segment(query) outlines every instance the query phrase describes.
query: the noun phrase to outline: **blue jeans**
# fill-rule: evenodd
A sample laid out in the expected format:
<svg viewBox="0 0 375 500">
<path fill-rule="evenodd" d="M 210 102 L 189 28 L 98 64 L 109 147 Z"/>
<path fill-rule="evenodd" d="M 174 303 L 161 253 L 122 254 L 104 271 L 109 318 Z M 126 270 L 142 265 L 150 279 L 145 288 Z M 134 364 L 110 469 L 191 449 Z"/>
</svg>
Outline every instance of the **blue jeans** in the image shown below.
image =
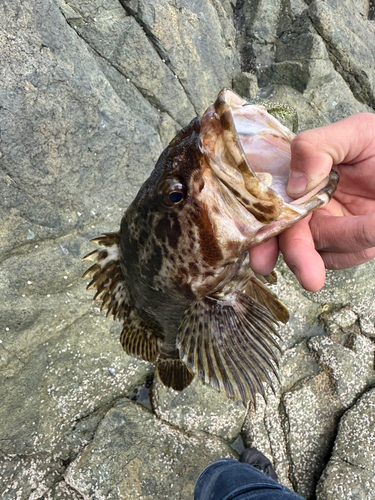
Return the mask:
<svg viewBox="0 0 375 500">
<path fill-rule="evenodd" d="M 221 459 L 211 463 L 201 474 L 196 484 L 194 494 L 194 500 L 283 500 L 305 500 L 295 493 L 271 479 L 268 475 L 245 463 L 241 463 L 235 460 L 229 459 Z"/>
</svg>

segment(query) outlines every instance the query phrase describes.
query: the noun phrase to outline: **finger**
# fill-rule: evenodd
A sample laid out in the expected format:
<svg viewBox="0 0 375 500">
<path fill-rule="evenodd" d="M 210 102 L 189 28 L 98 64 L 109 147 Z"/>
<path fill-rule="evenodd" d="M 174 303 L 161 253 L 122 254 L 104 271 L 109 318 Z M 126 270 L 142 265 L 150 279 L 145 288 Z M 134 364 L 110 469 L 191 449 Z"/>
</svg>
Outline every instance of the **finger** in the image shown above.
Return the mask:
<svg viewBox="0 0 375 500">
<path fill-rule="evenodd" d="M 279 251 L 278 247 L 277 238 L 275 237 L 262 244 L 256 247 L 249 249 L 250 266 L 255 273 L 263 275 L 270 274 L 274 268 L 276 264 L 278 256 Z"/>
<path fill-rule="evenodd" d="M 308 291 L 315 292 L 319 290 L 323 287 L 325 280 L 325 265 L 320 255 L 315 249 L 314 244 L 309 227 L 309 221 L 310 217 L 308 217 L 280 235 L 279 236 L 279 245 L 285 262 L 296 276 L 301 285 Z"/>
<path fill-rule="evenodd" d="M 368 155 L 374 153 L 375 116 L 368 113 L 353 115 L 338 122 L 319 128 L 305 131 L 295 137 L 291 143 L 291 153 L 290 176 L 287 191 L 290 196 L 294 198 L 300 197 L 313 189 L 327 177 L 333 165 L 337 165 L 341 163 L 349 163 L 363 159 Z"/>
<path fill-rule="evenodd" d="M 346 216 L 340 217 L 332 216 L 322 211 L 313 213 L 310 223 L 310 228 L 314 239 L 315 247 L 318 251 L 331 252 L 356 253 L 375 247 L 375 213 L 359 216 Z"/>
<path fill-rule="evenodd" d="M 346 269 L 362 264 L 371 260 L 375 258 L 375 247 L 363 251 L 348 253 L 322 252 L 321 255 L 327 269 L 335 270 Z"/>
</svg>

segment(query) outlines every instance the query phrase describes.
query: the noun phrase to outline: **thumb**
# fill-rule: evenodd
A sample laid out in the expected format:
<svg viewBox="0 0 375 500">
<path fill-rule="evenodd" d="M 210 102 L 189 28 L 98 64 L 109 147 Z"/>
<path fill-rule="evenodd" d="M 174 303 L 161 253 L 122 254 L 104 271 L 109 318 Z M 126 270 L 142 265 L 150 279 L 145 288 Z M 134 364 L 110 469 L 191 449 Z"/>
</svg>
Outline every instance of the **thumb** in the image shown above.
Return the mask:
<svg viewBox="0 0 375 500">
<path fill-rule="evenodd" d="M 295 137 L 291 143 L 291 158 L 289 178 L 287 189 L 288 195 L 295 199 L 300 197 L 309 192 L 320 184 L 329 174 L 333 165 L 333 159 L 330 153 L 323 149 L 321 139 L 321 129 L 315 129 L 306 131 Z"/>
<path fill-rule="evenodd" d="M 300 197 L 315 188 L 328 176 L 332 166 L 342 163 L 352 164 L 365 157 L 369 148 L 373 149 L 375 129 L 375 118 L 373 114 L 367 113 L 360 113 L 323 127 L 305 131 L 295 137 L 291 143 L 291 152 L 290 175 L 287 192 L 292 198 Z"/>
</svg>

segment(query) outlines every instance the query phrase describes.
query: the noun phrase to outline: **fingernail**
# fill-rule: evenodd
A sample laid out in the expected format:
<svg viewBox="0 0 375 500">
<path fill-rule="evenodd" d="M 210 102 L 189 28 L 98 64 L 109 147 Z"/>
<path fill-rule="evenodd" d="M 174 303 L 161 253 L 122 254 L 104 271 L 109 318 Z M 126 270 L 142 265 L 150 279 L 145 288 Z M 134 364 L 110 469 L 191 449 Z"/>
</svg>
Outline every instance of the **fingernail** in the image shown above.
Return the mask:
<svg viewBox="0 0 375 500">
<path fill-rule="evenodd" d="M 287 190 L 289 194 L 297 195 L 302 194 L 305 190 L 307 186 L 307 176 L 304 174 L 300 172 L 296 171 L 291 171 L 289 177 L 289 181 L 288 183 Z"/>
<path fill-rule="evenodd" d="M 300 284 L 302 285 L 301 281 L 300 272 L 299 268 L 296 266 L 294 265 L 290 268 L 293 273 L 296 277 Z"/>
</svg>

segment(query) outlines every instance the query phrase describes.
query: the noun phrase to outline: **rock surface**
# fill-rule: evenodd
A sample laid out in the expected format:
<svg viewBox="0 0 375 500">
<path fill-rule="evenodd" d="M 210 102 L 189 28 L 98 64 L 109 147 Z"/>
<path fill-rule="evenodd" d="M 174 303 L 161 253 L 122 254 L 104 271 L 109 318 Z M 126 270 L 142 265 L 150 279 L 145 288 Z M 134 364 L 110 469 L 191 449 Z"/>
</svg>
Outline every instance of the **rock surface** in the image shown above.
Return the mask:
<svg viewBox="0 0 375 500">
<path fill-rule="evenodd" d="M 127 399 L 153 375 L 155 366 L 126 356 L 118 341 L 120 326 L 100 313 L 80 277 L 86 267 L 80 260 L 92 247 L 88 240 L 102 232 L 116 231 L 122 214 L 173 134 L 208 106 L 222 86 L 232 87 L 245 96 L 267 98 L 291 104 L 298 110 L 300 130 L 332 122 L 356 112 L 372 111 L 375 106 L 375 18 L 373 2 L 348 0 L 203 0 L 197 1 L 175 0 L 4 0 L 0 5 L 0 15 L 5 21 L 0 32 L 0 55 L 3 63 L 0 90 L 0 291 L 0 496 L 6 500 L 80 500 L 84 498 L 190 498 L 199 472 L 214 458 L 237 455 L 229 446 L 240 433 L 246 444 L 256 446 L 272 459 L 282 482 L 310 500 L 370 499 L 374 488 L 374 390 L 375 295 L 373 262 L 348 271 L 328 273 L 326 286 L 316 295 L 303 291 L 281 260 L 278 265 L 279 281 L 273 288 L 291 311 L 291 321 L 281 329 L 283 355 L 280 368 L 281 386 L 265 402 L 259 397 L 256 411 L 195 382 L 181 394 L 163 388 L 156 378 L 151 393 L 150 411 Z"/>
<path fill-rule="evenodd" d="M 330 460 L 319 482 L 317 489 L 317 500 L 355 499 L 362 500 L 369 500 L 374 497 L 375 485 L 375 390 L 373 389 L 367 393 L 342 417 L 339 427 L 338 433 Z"/>
<path fill-rule="evenodd" d="M 209 462 L 222 457 L 232 458 L 233 453 L 228 444 L 200 432 L 184 433 L 162 422 L 146 409 L 125 400 L 113 407 L 99 426 L 93 440 L 69 467 L 64 480 L 86 498 L 94 500 L 103 500 L 108 498 L 133 500 L 139 498 L 150 500 L 155 498 L 166 499 L 192 498 L 195 483 L 201 471 Z"/>
</svg>

